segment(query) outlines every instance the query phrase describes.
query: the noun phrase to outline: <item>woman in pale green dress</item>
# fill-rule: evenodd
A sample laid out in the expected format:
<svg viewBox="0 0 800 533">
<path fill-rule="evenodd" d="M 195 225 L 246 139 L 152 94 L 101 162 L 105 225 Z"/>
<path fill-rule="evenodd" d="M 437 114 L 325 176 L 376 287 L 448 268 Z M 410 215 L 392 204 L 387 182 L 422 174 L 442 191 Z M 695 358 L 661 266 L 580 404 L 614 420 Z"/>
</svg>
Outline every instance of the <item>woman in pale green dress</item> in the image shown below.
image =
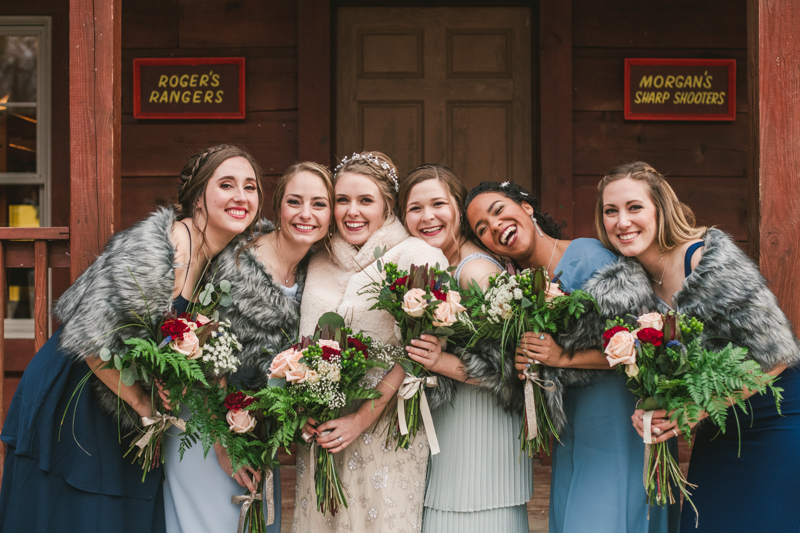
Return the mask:
<svg viewBox="0 0 800 533">
<path fill-rule="evenodd" d="M 513 367 L 513 352 L 502 357 L 498 343 L 483 343 L 466 353 L 456 348 L 452 353 L 445 352 L 436 336 L 423 335 L 406 348 L 410 357 L 438 375 L 439 387 L 426 389 L 432 411 L 433 423 L 441 451 L 430 459 L 424 503 L 423 532 L 529 532 L 526 505 L 533 492 L 531 459 L 520 453 L 518 438 L 523 410 L 523 388 Z M 464 236 L 461 210 L 467 191 L 453 171 L 442 165 L 424 165 L 410 172 L 401 182 L 398 197 L 399 216 L 411 234 L 442 250 L 451 265 L 458 265 L 454 275 L 463 289 L 474 279 L 485 290 L 490 276 L 503 270 L 500 263 Z"/>
</svg>

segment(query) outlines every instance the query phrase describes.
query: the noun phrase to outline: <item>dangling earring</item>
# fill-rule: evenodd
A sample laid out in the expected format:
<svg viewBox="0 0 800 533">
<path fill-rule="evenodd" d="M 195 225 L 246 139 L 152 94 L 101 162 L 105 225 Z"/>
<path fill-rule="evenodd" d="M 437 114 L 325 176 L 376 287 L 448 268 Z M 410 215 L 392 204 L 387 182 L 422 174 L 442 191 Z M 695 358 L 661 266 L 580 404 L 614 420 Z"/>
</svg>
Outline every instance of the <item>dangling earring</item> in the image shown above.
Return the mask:
<svg viewBox="0 0 800 533">
<path fill-rule="evenodd" d="M 531 214 L 530 217 L 534 225 L 537 232 L 540 237 L 544 237 L 544 235 L 539 226 L 533 214 Z"/>
</svg>

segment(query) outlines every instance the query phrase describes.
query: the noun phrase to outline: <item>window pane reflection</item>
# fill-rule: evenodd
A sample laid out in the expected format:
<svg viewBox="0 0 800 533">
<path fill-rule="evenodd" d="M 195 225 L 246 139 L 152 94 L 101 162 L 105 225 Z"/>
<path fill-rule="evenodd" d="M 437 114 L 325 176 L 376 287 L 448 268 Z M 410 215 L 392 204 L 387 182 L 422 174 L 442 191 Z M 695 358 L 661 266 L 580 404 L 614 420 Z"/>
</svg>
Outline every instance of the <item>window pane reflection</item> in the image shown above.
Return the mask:
<svg viewBox="0 0 800 533">
<path fill-rule="evenodd" d="M 36 69 L 38 54 L 38 38 L 34 36 L 0 36 L 0 102 L 22 102 L 33 103 L 37 102 L 37 84 Z"/>
</svg>

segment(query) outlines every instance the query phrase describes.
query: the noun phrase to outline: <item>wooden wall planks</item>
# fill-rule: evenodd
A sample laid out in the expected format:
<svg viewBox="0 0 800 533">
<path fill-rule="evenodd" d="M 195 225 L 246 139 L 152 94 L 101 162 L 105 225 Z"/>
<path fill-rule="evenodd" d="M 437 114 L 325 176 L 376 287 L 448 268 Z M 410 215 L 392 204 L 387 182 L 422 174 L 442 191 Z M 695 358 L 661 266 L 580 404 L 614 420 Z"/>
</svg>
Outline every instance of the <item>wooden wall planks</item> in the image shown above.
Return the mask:
<svg viewBox="0 0 800 533">
<path fill-rule="evenodd" d="M 254 2 L 232 2 L 225 0 L 210 0 L 200 3 L 187 0 L 141 0 L 125 3 L 123 14 L 122 87 L 122 193 L 126 206 L 122 219 L 123 228 L 141 219 L 159 205 L 169 205 L 176 200 L 177 175 L 187 158 L 198 150 L 223 142 L 244 146 L 259 160 L 266 174 L 265 185 L 270 192 L 274 182 L 283 170 L 298 159 L 298 97 L 298 2 L 278 0 Z M 132 117 L 132 61 L 138 57 L 223 57 L 245 57 L 246 73 L 246 119 L 239 121 L 138 120 Z M 265 198 L 265 208 L 271 204 L 271 191 Z"/>
<path fill-rule="evenodd" d="M 179 46 L 183 48 L 277 47 L 297 46 L 297 0 L 272 0 L 244 1 L 214 0 L 199 2 L 192 0 L 180 0 L 179 19 Z"/>
<path fill-rule="evenodd" d="M 619 164 L 636 160 L 644 160 L 666 175 L 679 197 L 696 211 L 700 223 L 720 226 L 746 246 L 748 209 L 747 168 L 749 125 L 747 91 L 746 0 L 712 0 L 700 3 L 687 0 L 645 5 L 633 0 L 573 0 L 573 81 L 572 90 L 574 197 L 575 226 L 573 236 L 595 236 L 593 222 L 597 183 L 605 172 Z M 623 116 L 623 67 L 625 57 L 737 58 L 737 120 L 731 123 L 673 122 L 665 121 L 626 121 Z"/>
</svg>

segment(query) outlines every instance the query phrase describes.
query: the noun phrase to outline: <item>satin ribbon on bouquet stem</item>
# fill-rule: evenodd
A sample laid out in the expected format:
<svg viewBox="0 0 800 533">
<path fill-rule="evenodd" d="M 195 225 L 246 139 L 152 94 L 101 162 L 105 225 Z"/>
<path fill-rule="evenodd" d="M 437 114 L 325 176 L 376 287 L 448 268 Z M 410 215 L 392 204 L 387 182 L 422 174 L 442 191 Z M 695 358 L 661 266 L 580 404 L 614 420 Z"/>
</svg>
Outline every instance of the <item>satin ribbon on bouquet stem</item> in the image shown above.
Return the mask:
<svg viewBox="0 0 800 533">
<path fill-rule="evenodd" d="M 651 410 L 645 412 L 643 416 L 643 440 L 645 444 L 643 482 L 646 489 L 648 485 L 648 474 L 650 458 L 652 451 L 651 446 L 653 442 L 651 430 L 652 419 L 655 411 Z"/>
<path fill-rule="evenodd" d="M 135 443 L 140 449 L 144 449 L 147 444 L 155 433 L 164 431 L 173 425 L 177 427 L 184 432 L 186 428 L 185 421 L 172 415 L 162 414 L 156 410 L 155 414 L 151 417 L 142 417 L 143 427 L 149 428 L 145 434 Z"/>
<path fill-rule="evenodd" d="M 243 533 L 246 520 L 247 513 L 252 505 L 265 497 L 267 506 L 267 526 L 272 525 L 274 521 L 274 496 L 273 491 L 274 477 L 272 469 L 266 469 L 263 487 L 264 494 L 260 492 L 254 493 L 249 493 L 241 496 L 235 495 L 231 497 L 231 504 L 242 504 L 237 530 L 237 533 Z"/>
<path fill-rule="evenodd" d="M 429 406 L 424 390 L 425 387 L 434 387 L 438 385 L 438 380 L 436 376 L 418 377 L 407 373 L 398 391 L 397 395 L 398 399 L 397 404 L 398 422 L 401 435 L 407 435 L 409 432 L 406 421 L 405 415 L 404 402 L 413 398 L 416 393 L 420 391 L 420 410 L 422 418 L 428 437 L 432 456 L 440 452 L 439 444 L 437 439 Z"/>
<path fill-rule="evenodd" d="M 526 369 L 524 372 L 526 378 L 524 388 L 525 412 L 527 428 L 527 440 L 532 440 L 538 436 L 538 426 L 534 390 L 534 384 L 539 387 L 548 392 L 554 392 L 556 389 L 555 383 L 551 380 L 539 379 L 539 371 L 530 371 Z"/>
</svg>

